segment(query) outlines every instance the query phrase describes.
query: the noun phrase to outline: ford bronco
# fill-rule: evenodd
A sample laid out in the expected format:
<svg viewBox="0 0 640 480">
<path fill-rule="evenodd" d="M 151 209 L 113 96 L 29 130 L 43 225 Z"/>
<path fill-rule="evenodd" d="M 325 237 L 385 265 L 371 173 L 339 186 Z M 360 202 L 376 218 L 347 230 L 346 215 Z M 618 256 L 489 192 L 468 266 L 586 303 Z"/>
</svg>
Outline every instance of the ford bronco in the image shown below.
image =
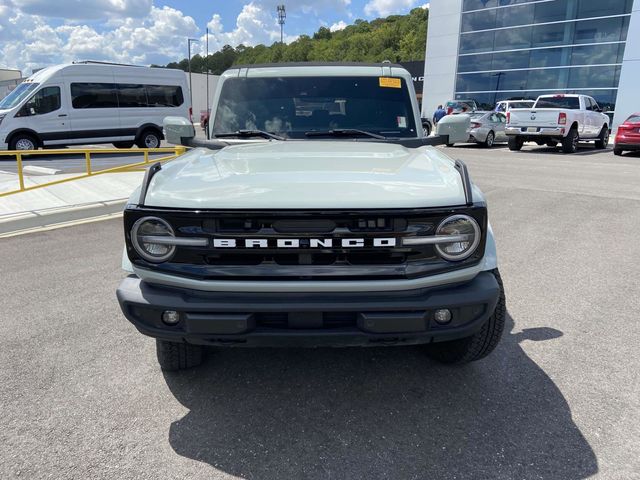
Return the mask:
<svg viewBox="0 0 640 480">
<path fill-rule="evenodd" d="M 122 267 L 129 273 L 116 292 L 123 313 L 141 333 L 156 338 L 158 361 L 164 370 L 176 370 L 200 364 L 208 346 L 240 347 L 261 346 L 356 346 L 423 345 L 427 355 L 444 363 L 465 363 L 483 358 L 497 346 L 505 322 L 505 299 L 497 262 L 495 244 L 483 194 L 470 180 L 466 166 L 433 146 L 463 141 L 470 120 L 467 115 L 446 116 L 438 125 L 438 136 L 425 137 L 410 75 L 404 68 L 387 62 L 380 64 L 288 64 L 235 67 L 222 74 L 213 101 L 207 139 L 197 139 L 191 121 L 177 117 L 165 118 L 165 134 L 169 142 L 194 147 L 177 159 L 151 167 L 125 207 L 124 222 L 125 249 Z"/>
</svg>

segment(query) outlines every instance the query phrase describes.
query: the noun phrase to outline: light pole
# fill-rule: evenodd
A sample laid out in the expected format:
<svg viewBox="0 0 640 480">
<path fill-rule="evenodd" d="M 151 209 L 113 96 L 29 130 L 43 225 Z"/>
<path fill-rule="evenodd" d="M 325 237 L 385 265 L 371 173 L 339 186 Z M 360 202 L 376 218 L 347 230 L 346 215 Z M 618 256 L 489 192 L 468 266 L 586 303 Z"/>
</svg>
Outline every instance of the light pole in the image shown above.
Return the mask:
<svg viewBox="0 0 640 480">
<path fill-rule="evenodd" d="M 496 90 L 494 94 L 494 102 L 493 100 L 494 108 L 495 108 L 496 103 L 497 99 L 497 95 L 499 88 L 501 77 L 507 74 L 504 72 L 500 72 L 492 75 L 493 76 L 497 76 L 497 79 Z"/>
<path fill-rule="evenodd" d="M 283 4 L 277 6 L 278 22 L 280 26 L 281 30 L 281 44 L 283 44 L 283 29 L 286 17 L 286 14 L 285 5 Z"/>
<path fill-rule="evenodd" d="M 193 110 L 192 89 L 192 83 L 191 60 L 191 46 L 192 42 L 198 42 L 198 40 L 196 39 L 188 38 L 188 58 L 189 80 L 189 86 L 190 108 L 190 116 L 192 117 Z M 191 121 L 193 121 L 193 118 L 190 118 Z"/>
<path fill-rule="evenodd" d="M 206 58 L 205 62 L 206 74 L 206 104 L 205 109 L 207 112 L 207 123 L 210 114 L 209 95 L 209 76 L 210 72 L 209 67 L 209 30 L 207 26 L 206 31 Z M 206 138 L 209 139 L 209 130 L 207 127 L 206 132 Z"/>
</svg>

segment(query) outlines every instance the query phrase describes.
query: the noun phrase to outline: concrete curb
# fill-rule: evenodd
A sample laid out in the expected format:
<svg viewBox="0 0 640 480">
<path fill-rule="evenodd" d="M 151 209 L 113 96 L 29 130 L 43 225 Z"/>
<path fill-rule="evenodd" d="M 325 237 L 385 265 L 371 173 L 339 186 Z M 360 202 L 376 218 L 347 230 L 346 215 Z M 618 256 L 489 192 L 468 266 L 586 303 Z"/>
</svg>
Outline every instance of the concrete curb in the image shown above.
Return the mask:
<svg viewBox="0 0 640 480">
<path fill-rule="evenodd" d="M 0 216 L 0 236 L 7 234 L 12 234 L 20 231 L 53 226 L 59 224 L 114 214 L 122 212 L 126 203 L 127 199 L 123 198 L 114 200 L 46 209 L 22 212 Z"/>
</svg>

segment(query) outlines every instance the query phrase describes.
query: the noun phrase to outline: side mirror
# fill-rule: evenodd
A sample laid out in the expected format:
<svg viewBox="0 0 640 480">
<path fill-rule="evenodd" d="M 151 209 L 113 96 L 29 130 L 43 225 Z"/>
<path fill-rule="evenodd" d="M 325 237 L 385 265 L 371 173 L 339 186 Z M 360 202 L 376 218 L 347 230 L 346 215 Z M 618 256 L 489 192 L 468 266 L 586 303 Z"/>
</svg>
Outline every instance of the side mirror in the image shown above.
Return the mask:
<svg viewBox="0 0 640 480">
<path fill-rule="evenodd" d="M 456 115 L 447 115 L 440 120 L 437 125 L 437 135 L 449 135 L 449 144 L 467 142 L 469 138 L 468 130 L 470 126 L 470 116 L 466 114 L 460 114 Z"/>
<path fill-rule="evenodd" d="M 192 123 L 187 118 L 174 116 L 164 117 L 163 124 L 164 136 L 168 143 L 176 145 L 185 145 L 195 138 L 195 129 Z"/>
</svg>

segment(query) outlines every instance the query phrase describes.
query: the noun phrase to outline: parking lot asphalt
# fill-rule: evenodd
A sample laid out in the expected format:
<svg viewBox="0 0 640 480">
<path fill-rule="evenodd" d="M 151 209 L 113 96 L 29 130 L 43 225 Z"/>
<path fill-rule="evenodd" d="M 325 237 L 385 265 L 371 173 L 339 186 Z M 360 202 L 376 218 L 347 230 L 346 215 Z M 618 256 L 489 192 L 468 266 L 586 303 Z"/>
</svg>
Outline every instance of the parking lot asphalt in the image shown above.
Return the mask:
<svg viewBox="0 0 640 480">
<path fill-rule="evenodd" d="M 185 373 L 162 373 L 156 363 L 154 341 L 141 335 L 122 317 L 114 293 L 121 277 L 122 228 L 119 221 L 105 221 L 0 240 L 2 308 L 0 312 L 0 478 L 368 479 L 640 479 L 640 294 L 640 156 L 615 157 L 610 150 L 600 153 L 587 147 L 571 157 L 535 146 L 519 152 L 465 146 L 445 149 L 449 155 L 467 161 L 473 180 L 486 192 L 507 296 L 508 319 L 504 339 L 490 357 L 465 367 L 445 367 L 429 361 L 418 347 L 319 350 L 233 349 L 212 351 L 205 365 Z"/>
</svg>

